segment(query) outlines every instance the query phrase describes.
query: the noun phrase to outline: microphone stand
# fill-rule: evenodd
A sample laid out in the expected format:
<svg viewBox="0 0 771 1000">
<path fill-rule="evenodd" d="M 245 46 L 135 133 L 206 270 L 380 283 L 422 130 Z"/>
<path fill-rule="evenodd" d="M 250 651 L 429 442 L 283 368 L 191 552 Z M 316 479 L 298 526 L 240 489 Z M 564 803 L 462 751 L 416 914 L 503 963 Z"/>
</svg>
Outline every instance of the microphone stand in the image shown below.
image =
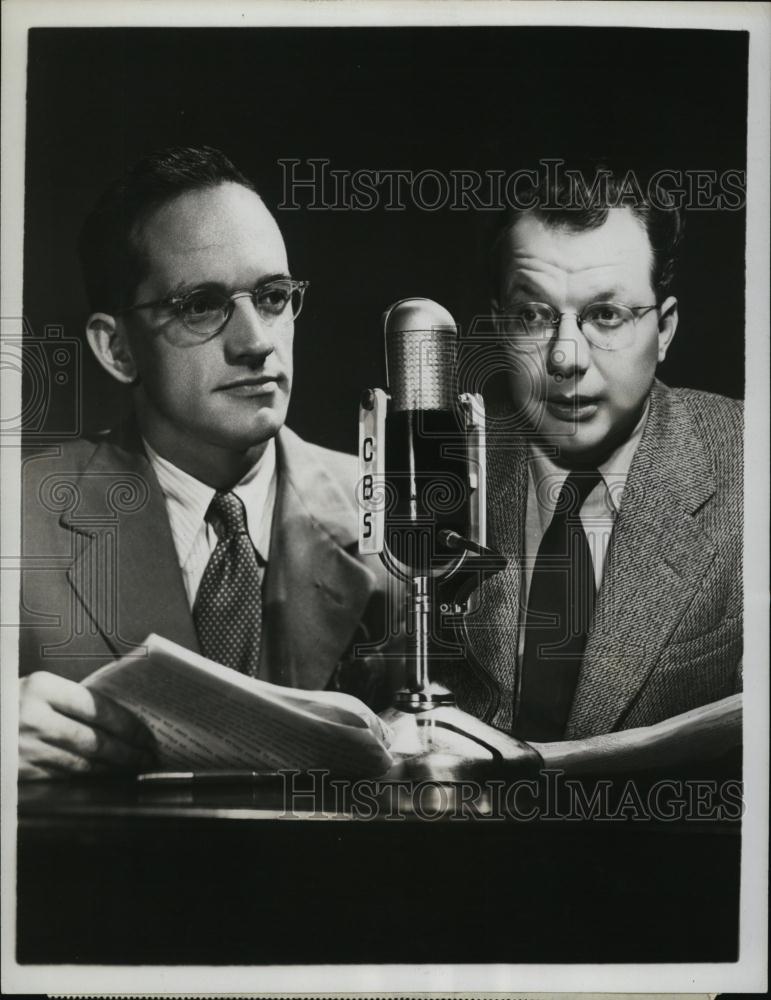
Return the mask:
<svg viewBox="0 0 771 1000">
<path fill-rule="evenodd" d="M 436 619 L 436 579 L 427 575 L 417 575 L 408 579 L 407 609 L 408 625 L 405 685 L 396 693 L 392 705 L 380 715 L 394 733 L 390 749 L 397 761 L 385 778 L 452 782 L 470 778 L 482 779 L 496 776 L 512 778 L 536 774 L 544 762 L 535 749 L 458 708 L 453 691 L 431 678 L 430 664 L 437 654 L 432 650 L 433 624 Z M 498 572 L 507 562 L 491 550 L 452 531 L 440 532 L 440 539 L 448 549 L 461 550 L 460 559 L 446 576 L 455 576 L 460 568 L 471 561 L 471 580 L 481 581 L 483 575 Z M 457 597 L 453 603 L 442 602 L 440 611 L 451 611 L 460 622 L 468 609 Z M 461 630 L 454 626 L 455 636 L 465 644 Z"/>
</svg>

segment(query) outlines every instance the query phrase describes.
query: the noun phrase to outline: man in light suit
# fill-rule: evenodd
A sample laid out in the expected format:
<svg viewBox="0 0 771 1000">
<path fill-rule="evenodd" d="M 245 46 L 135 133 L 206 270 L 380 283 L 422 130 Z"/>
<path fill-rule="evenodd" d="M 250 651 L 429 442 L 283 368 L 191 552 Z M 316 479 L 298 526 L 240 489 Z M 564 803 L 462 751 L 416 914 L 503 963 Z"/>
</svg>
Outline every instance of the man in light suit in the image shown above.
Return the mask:
<svg viewBox="0 0 771 1000">
<path fill-rule="evenodd" d="M 502 391 L 490 400 L 488 438 L 489 531 L 492 545 L 508 557 L 507 569 L 484 584 L 478 613 L 468 625 L 477 670 L 458 673 L 451 682 L 464 708 L 523 739 L 543 742 L 588 737 L 651 724 L 739 691 L 742 635 L 742 407 L 734 400 L 690 389 L 670 389 L 654 378 L 678 328 L 678 303 L 669 291 L 682 225 L 680 214 L 646 198 L 632 205 L 619 199 L 622 178 L 607 174 L 607 186 L 589 207 L 576 207 L 569 188 L 535 188 L 528 194 L 527 209 L 507 212 L 493 243 L 494 299 Z"/>
<path fill-rule="evenodd" d="M 147 766 L 152 761 L 147 732 L 128 711 L 76 683 L 94 669 L 132 649 L 152 631 L 268 682 L 312 689 L 340 688 L 378 705 L 397 661 L 375 655 L 357 658 L 353 648 L 373 650 L 385 640 L 389 584 L 378 561 L 359 558 L 356 551 L 355 459 L 305 443 L 284 426 L 291 387 L 293 330 L 307 284 L 290 278 L 284 243 L 278 225 L 250 183 L 218 150 L 171 149 L 141 161 L 105 194 L 83 228 L 81 254 L 92 311 L 86 337 L 98 361 L 116 381 L 130 387 L 133 413 L 110 435 L 31 452 L 23 463 L 23 553 L 20 738 L 21 775 L 32 778 Z"/>
</svg>

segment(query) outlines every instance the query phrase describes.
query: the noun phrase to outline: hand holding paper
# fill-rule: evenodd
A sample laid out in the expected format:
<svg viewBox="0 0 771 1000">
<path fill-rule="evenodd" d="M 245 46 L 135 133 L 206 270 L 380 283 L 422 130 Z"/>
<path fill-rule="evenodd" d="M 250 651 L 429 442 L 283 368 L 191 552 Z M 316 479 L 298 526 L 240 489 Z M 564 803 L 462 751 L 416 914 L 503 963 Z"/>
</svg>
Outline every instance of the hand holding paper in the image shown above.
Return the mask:
<svg viewBox="0 0 771 1000">
<path fill-rule="evenodd" d="M 149 636 L 137 651 L 99 670 L 85 680 L 85 687 L 108 697 L 137 715 L 149 728 L 155 739 L 161 769 L 214 770 L 233 768 L 264 770 L 325 768 L 334 773 L 355 776 L 376 776 L 385 772 L 393 761 L 386 748 L 389 733 L 381 721 L 358 698 L 335 692 L 306 692 L 274 685 L 235 672 L 156 635 Z"/>
<path fill-rule="evenodd" d="M 44 671 L 38 671 L 21 679 L 19 686 L 19 776 L 21 780 L 47 780 L 75 775 L 102 774 L 123 770 L 131 772 L 154 764 L 152 735 L 137 716 L 112 700 L 69 679 Z"/>
</svg>

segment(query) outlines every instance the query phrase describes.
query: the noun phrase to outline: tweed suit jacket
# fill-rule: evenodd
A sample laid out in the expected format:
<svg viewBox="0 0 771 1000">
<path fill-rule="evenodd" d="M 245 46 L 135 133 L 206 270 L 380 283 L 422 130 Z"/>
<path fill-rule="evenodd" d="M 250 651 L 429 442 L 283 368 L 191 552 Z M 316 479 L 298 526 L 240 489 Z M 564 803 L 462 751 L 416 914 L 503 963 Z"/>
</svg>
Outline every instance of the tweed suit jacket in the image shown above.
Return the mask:
<svg viewBox="0 0 771 1000">
<path fill-rule="evenodd" d="M 197 638 L 170 529 L 163 495 L 134 426 L 105 437 L 39 449 L 24 457 L 22 469 L 22 569 L 20 673 L 44 669 L 77 680 L 140 644 L 151 631 L 198 652 Z M 389 645 L 390 612 L 402 606 L 378 559 L 358 557 L 355 496 L 356 458 L 309 444 L 284 427 L 277 438 L 277 496 L 263 596 L 263 640 L 259 677 L 280 684 L 308 689 L 337 688 L 356 695 L 377 708 L 385 702 L 388 690 L 397 684 L 401 661 L 397 642 Z"/>
<path fill-rule="evenodd" d="M 630 470 L 610 543 L 592 625 L 564 738 L 575 739 L 650 724 L 731 694 L 740 688 L 742 633 L 742 405 L 737 401 L 694 390 L 669 388 L 657 381 L 652 388 L 648 419 Z M 450 681 L 463 708 L 505 730 L 511 729 L 518 680 L 517 659 L 520 623 L 523 617 L 520 596 L 528 473 L 528 445 L 515 433 L 499 433 L 493 428 L 488 434 L 488 519 L 490 543 L 508 558 L 507 569 L 482 584 L 479 610 L 467 624 L 472 652 L 470 668 L 454 670 Z"/>
</svg>

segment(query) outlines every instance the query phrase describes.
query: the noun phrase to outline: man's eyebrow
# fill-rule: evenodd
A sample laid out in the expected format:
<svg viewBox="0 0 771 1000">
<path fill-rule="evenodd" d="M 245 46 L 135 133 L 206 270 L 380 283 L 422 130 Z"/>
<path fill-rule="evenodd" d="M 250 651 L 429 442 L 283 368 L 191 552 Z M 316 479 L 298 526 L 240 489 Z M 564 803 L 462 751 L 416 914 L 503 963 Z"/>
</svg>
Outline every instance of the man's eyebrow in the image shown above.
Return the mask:
<svg viewBox="0 0 771 1000">
<path fill-rule="evenodd" d="M 167 297 L 178 297 L 199 289 L 204 290 L 213 290 L 226 292 L 226 287 L 222 282 L 214 281 L 201 281 L 197 282 L 185 281 L 180 281 L 170 290 Z"/>
<path fill-rule="evenodd" d="M 279 273 L 272 274 L 262 278 L 258 281 L 256 287 L 279 280 L 291 280 L 291 276 L 285 272 L 277 272 Z"/>
<path fill-rule="evenodd" d="M 197 290 L 206 290 L 217 291 L 225 295 L 240 289 L 235 285 L 231 286 L 217 280 L 192 282 L 182 280 L 169 290 L 166 298 L 176 298 Z M 292 280 L 287 272 L 277 272 L 259 278 L 251 288 L 258 288 L 278 280 Z"/>
<path fill-rule="evenodd" d="M 619 290 L 617 286 L 610 286 L 603 289 L 592 293 L 590 297 L 586 300 L 590 302 L 613 301 L 616 300 L 619 294 Z"/>
<path fill-rule="evenodd" d="M 539 296 L 543 297 L 543 292 L 525 276 L 517 278 L 506 291 L 506 297 L 510 300 L 520 295 L 534 296 L 533 301 L 540 300 Z M 586 297 L 586 305 L 595 302 L 610 301 L 623 300 L 625 295 L 614 285 L 594 291 Z"/>
</svg>

